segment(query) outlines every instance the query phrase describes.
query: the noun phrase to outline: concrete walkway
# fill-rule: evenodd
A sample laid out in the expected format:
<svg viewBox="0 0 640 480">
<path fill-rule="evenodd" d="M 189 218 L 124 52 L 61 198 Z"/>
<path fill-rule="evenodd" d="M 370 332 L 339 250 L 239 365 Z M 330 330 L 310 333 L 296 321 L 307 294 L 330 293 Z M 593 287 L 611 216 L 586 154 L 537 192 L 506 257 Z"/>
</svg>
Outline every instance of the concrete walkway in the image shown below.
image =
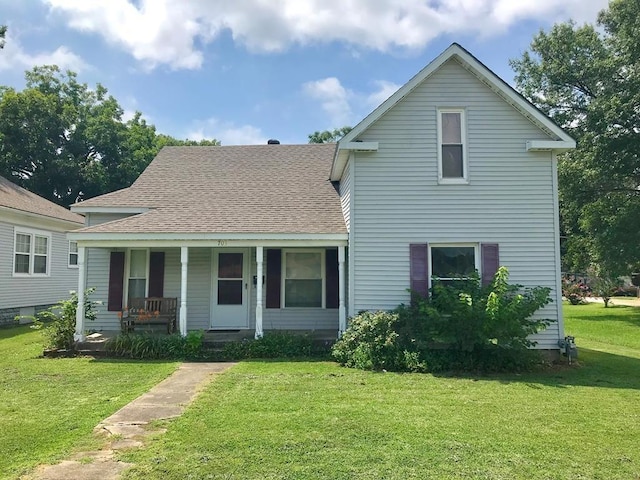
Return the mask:
<svg viewBox="0 0 640 480">
<path fill-rule="evenodd" d="M 122 449 L 139 447 L 143 445 L 144 437 L 151 433 L 158 433 L 158 430 L 149 430 L 146 426 L 154 420 L 168 419 L 180 416 L 197 395 L 212 379 L 215 374 L 222 372 L 231 367 L 234 363 L 185 363 L 180 365 L 174 373 L 147 392 L 122 408 L 96 426 L 95 433 L 106 435 L 106 445 L 98 451 L 78 453 L 71 458 L 56 465 L 38 467 L 33 475 L 22 478 L 37 480 L 107 480 L 119 478 L 121 472 L 134 465 L 118 461 L 115 457 L 115 451 Z"/>
</svg>

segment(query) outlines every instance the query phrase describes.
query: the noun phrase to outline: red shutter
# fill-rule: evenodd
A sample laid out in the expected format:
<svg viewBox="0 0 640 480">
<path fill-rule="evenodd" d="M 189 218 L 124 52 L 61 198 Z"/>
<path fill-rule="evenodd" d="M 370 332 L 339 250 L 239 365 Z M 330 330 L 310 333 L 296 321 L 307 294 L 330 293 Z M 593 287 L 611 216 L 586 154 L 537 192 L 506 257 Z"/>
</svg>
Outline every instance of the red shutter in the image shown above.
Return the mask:
<svg viewBox="0 0 640 480">
<path fill-rule="evenodd" d="M 338 248 L 327 248 L 325 254 L 325 271 L 326 279 L 325 296 L 326 294 L 325 303 L 326 308 L 334 309 L 339 307 L 339 301 L 338 256 Z"/>
<path fill-rule="evenodd" d="M 410 244 L 410 286 L 411 290 L 423 296 L 427 296 L 428 292 L 428 244 Z"/>
<path fill-rule="evenodd" d="M 108 288 L 108 311 L 118 311 L 122 310 L 123 292 L 124 272 L 125 256 L 124 252 L 111 252 L 110 257 L 109 283 Z"/>
<path fill-rule="evenodd" d="M 150 255 L 149 278 L 149 284 L 148 293 L 149 297 L 163 297 L 164 276 L 165 262 L 165 252 L 151 252 Z"/>
<path fill-rule="evenodd" d="M 499 244 L 481 244 L 481 266 L 482 270 L 481 275 L 483 285 L 488 285 L 492 282 L 493 278 L 499 267 Z"/>
<path fill-rule="evenodd" d="M 266 267 L 267 271 L 266 280 L 266 308 L 280 308 L 281 288 L 281 256 L 282 254 L 280 249 L 267 249 L 266 256 Z"/>
</svg>

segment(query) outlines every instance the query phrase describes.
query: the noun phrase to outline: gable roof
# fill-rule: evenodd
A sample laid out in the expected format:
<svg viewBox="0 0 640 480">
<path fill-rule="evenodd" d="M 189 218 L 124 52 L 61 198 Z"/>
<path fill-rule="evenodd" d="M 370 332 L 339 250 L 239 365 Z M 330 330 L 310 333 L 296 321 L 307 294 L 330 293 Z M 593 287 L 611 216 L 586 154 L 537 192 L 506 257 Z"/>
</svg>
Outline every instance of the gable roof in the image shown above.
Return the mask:
<svg viewBox="0 0 640 480">
<path fill-rule="evenodd" d="M 80 224 L 84 224 L 84 217 L 70 211 L 11 182 L 5 178 L 0 176 L 0 207 L 2 207 L 33 215 Z"/>
<path fill-rule="evenodd" d="M 450 59 L 454 59 L 486 85 L 500 97 L 512 106 L 558 143 L 545 145 L 545 149 L 562 151 L 568 149 L 575 148 L 575 140 L 535 106 L 499 77 L 469 52 L 457 43 L 453 43 L 442 53 L 419 72 L 359 123 L 338 142 L 338 148 L 331 169 L 330 177 L 333 182 L 340 179 L 348 158 L 349 151 L 378 149 L 375 142 L 368 142 L 358 145 L 357 138 L 361 134 L 429 77 Z"/>
<path fill-rule="evenodd" d="M 79 233 L 173 234 L 177 233 L 290 234 L 346 234 L 339 196 L 327 176 L 336 148 L 335 144 L 306 144 L 302 145 L 275 145 L 192 147 L 164 147 L 131 187 L 77 203 L 73 207 L 84 211 L 99 210 L 106 207 L 139 208 L 143 213 L 75 231 Z"/>
</svg>

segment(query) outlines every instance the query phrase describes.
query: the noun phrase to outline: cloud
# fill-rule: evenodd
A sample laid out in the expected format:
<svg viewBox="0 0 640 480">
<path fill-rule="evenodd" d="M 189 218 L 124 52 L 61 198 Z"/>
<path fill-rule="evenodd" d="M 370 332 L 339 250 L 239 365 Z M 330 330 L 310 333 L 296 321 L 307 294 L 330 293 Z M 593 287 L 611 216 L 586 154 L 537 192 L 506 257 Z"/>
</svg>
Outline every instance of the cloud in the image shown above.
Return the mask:
<svg viewBox="0 0 640 480">
<path fill-rule="evenodd" d="M 402 85 L 394 83 L 389 81 L 381 80 L 377 80 L 373 83 L 377 86 L 377 90 L 371 93 L 367 97 L 367 102 L 371 107 L 376 108 L 400 88 Z"/>
<path fill-rule="evenodd" d="M 0 52 L 0 71 L 11 70 L 30 70 L 35 66 L 55 64 L 63 70 L 72 70 L 76 72 L 80 72 L 87 69 L 88 65 L 77 55 L 64 46 L 60 46 L 53 51 L 30 54 L 25 51 L 19 42 L 17 38 L 13 37 L 8 32 L 4 48 Z"/>
<path fill-rule="evenodd" d="M 353 93 L 344 88 L 336 77 L 329 77 L 324 79 L 308 82 L 302 85 L 303 92 L 312 98 L 320 101 L 321 107 L 328 115 L 332 125 L 337 125 L 341 126 L 350 124 L 353 119 L 353 113 L 350 104 L 350 100 L 354 97 Z"/>
<path fill-rule="evenodd" d="M 407 0 L 401 2 L 394 0 L 281 0 L 274 2 L 259 0 L 241 0 L 218 2 L 199 0 L 113 0 L 100 2 L 81 0 L 42 0 L 72 28 L 101 36 L 108 42 L 128 52 L 150 69 L 164 64 L 176 69 L 198 69 L 204 61 L 203 47 L 218 38 L 222 32 L 229 32 L 235 43 L 255 52 L 277 52 L 298 45 L 340 42 L 350 49 L 354 47 L 385 51 L 397 49 L 422 49 L 433 39 L 444 34 L 487 36 L 501 34 L 518 21 L 526 19 L 544 22 L 573 18 L 578 21 L 594 21 L 596 13 L 607 6 L 608 0 Z"/>
<path fill-rule="evenodd" d="M 225 121 L 215 118 L 210 118 L 203 121 L 196 121 L 190 131 L 186 134 L 186 138 L 199 141 L 205 139 L 215 139 L 221 142 L 222 145 L 243 145 L 266 144 L 268 138 L 259 128 L 251 125 L 237 125 L 232 122 Z"/>
</svg>

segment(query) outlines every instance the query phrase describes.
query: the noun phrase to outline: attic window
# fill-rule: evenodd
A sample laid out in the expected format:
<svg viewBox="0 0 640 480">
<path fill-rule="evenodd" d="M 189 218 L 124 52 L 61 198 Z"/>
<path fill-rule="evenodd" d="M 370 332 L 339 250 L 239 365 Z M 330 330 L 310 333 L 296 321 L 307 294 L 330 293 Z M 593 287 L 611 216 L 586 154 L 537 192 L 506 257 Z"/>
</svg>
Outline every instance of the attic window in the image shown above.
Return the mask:
<svg viewBox="0 0 640 480">
<path fill-rule="evenodd" d="M 467 183 L 467 170 L 466 135 L 465 114 L 464 109 L 438 109 L 438 167 L 439 183 Z"/>
</svg>

